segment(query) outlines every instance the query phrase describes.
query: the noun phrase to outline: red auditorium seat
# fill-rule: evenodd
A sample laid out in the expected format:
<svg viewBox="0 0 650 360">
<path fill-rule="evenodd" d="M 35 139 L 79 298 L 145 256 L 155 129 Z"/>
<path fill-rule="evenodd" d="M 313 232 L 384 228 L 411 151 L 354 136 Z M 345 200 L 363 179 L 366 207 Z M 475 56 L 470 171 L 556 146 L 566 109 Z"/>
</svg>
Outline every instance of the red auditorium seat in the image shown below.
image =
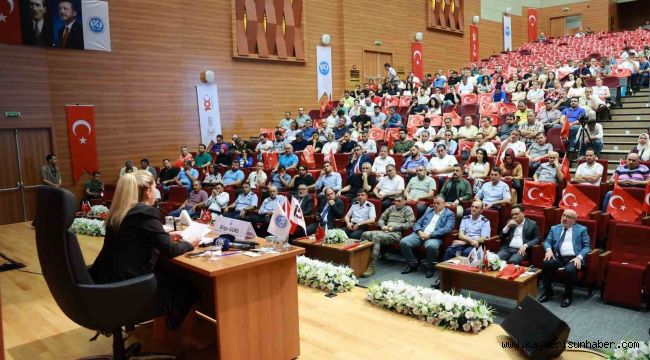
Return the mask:
<svg viewBox="0 0 650 360">
<path fill-rule="evenodd" d="M 616 234 L 610 239 L 611 249 L 600 256 L 599 280 L 603 283 L 602 297 L 605 302 L 640 308 L 645 294 L 647 307 L 650 308 L 650 298 L 647 294 L 650 290 L 650 227 L 624 223 L 619 223 L 615 225 L 617 229 Z M 631 236 L 628 234 L 636 234 Z"/>
</svg>

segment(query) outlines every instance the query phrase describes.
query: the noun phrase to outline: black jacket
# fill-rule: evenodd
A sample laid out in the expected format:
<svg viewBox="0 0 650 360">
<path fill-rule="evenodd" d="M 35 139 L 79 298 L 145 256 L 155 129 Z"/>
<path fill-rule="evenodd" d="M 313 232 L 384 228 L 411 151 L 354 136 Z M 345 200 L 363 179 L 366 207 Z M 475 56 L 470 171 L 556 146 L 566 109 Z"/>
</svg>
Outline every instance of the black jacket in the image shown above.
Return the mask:
<svg viewBox="0 0 650 360">
<path fill-rule="evenodd" d="M 294 196 L 298 201 L 300 205 L 300 207 L 303 213 L 303 216 L 307 216 L 312 215 L 312 213 L 314 209 L 314 200 L 313 196 L 309 195 L 307 195 L 301 200 L 299 196 Z"/>
<path fill-rule="evenodd" d="M 65 48 L 84 49 L 83 27 L 82 26 L 81 21 L 77 19 L 71 27 L 68 37 L 67 42 L 65 46 L 63 46 L 63 34 L 65 30 L 65 26 L 61 27 L 58 32 L 58 37 L 59 41 L 58 43 L 58 47 Z"/>
<path fill-rule="evenodd" d="M 110 283 L 128 279 L 153 272 L 159 254 L 168 258 L 175 257 L 189 251 L 193 250 L 193 246 L 186 241 L 172 242 L 169 235 L 163 229 L 158 209 L 142 204 L 138 204 L 128 212 L 117 232 L 109 227 L 107 229 L 103 247 L 90 270 L 91 275 L 96 283 Z"/>
<path fill-rule="evenodd" d="M 538 224 L 534 221 L 526 217 L 522 231 L 523 243 L 524 244 L 528 245 L 528 249 L 534 245 L 540 244 L 540 233 Z M 502 230 L 500 233 L 501 243 L 501 247 L 509 247 L 510 242 L 514 234 L 516 227 L 511 227 L 505 235 Z"/>
<path fill-rule="evenodd" d="M 344 206 L 343 201 L 336 197 L 335 201 L 335 205 L 330 208 L 327 214 L 327 219 L 321 219 L 320 217 L 322 213 L 327 202 L 323 198 L 323 201 L 319 201 L 318 210 L 316 214 L 316 218 L 320 223 L 322 227 L 326 225 L 330 228 L 335 228 L 335 219 L 342 219 L 344 216 Z"/>
</svg>

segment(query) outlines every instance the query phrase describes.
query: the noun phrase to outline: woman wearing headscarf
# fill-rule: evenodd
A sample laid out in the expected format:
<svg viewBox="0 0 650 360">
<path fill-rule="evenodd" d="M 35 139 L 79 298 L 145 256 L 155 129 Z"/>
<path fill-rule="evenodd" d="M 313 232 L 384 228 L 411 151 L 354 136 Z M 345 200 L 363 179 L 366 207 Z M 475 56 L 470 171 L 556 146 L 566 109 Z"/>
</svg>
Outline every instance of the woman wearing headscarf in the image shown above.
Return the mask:
<svg viewBox="0 0 650 360">
<path fill-rule="evenodd" d="M 638 138 L 638 143 L 635 147 L 630 150 L 631 153 L 638 153 L 640 161 L 650 161 L 650 144 L 648 143 L 649 137 L 648 133 L 641 133 Z"/>
<path fill-rule="evenodd" d="M 513 203 L 517 203 L 517 194 L 521 191 L 523 183 L 523 168 L 521 163 L 517 162 L 516 159 L 515 154 L 513 149 L 507 149 L 504 155 L 503 160 L 500 166 L 502 172 L 502 176 L 504 180 L 510 180 L 512 183 L 511 190 L 511 194 L 513 201 Z"/>
</svg>

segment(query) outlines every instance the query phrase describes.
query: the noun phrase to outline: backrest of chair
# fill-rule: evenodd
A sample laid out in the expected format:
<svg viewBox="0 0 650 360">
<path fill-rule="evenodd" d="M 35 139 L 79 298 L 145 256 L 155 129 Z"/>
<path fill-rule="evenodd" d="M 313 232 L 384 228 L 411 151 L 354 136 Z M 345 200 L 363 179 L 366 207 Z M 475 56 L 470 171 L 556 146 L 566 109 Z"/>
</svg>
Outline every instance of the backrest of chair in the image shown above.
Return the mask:
<svg viewBox="0 0 650 360">
<path fill-rule="evenodd" d="M 540 243 L 543 243 L 546 237 L 547 233 L 547 223 L 545 214 L 530 212 L 526 212 L 525 214 L 526 218 L 527 218 L 537 223 L 539 228 L 540 236 Z"/>
<path fill-rule="evenodd" d="M 382 202 L 380 199 L 374 198 L 368 198 L 368 201 L 373 204 L 375 208 L 376 222 L 378 222 L 382 214 Z"/>
<path fill-rule="evenodd" d="M 103 195 L 104 200 L 108 201 L 112 201 L 112 199 L 114 195 L 115 189 L 115 185 L 113 184 L 105 184 L 104 187 L 104 197 Z"/>
<path fill-rule="evenodd" d="M 595 250 L 596 244 L 596 238 L 598 225 L 596 221 L 597 220 L 589 219 L 582 219 L 578 218 L 575 222 L 586 227 L 587 228 L 590 241 L 590 245 L 593 251 L 594 248 Z"/>
<path fill-rule="evenodd" d="M 615 224 L 615 234 L 611 240 L 612 260 L 619 261 L 633 262 L 637 264 L 644 265 L 650 262 L 650 227 L 639 225 L 619 222 Z M 634 237 L 629 235 L 634 233 Z"/>
<path fill-rule="evenodd" d="M 44 278 L 52 295 L 60 308 L 74 322 L 85 327 L 94 328 L 93 324 L 81 297 L 77 292 L 77 284 L 93 284 L 75 234 L 69 228 L 74 220 L 77 203 L 73 194 L 65 189 L 42 186 L 37 190 L 35 227 L 36 243 L 39 261 Z"/>
<path fill-rule="evenodd" d="M 491 209 L 486 209 L 488 210 L 483 210 L 482 214 L 490 221 L 490 236 L 494 236 L 498 234 L 499 232 L 499 213 L 497 210 Z"/>
<path fill-rule="evenodd" d="M 553 146 L 554 151 L 559 152 L 564 152 L 564 146 L 560 137 L 560 133 L 561 129 L 559 128 L 552 128 L 547 131 L 546 137 L 547 135 L 547 137 L 548 142 Z"/>
<path fill-rule="evenodd" d="M 529 158 L 527 157 L 523 156 L 521 157 L 516 157 L 515 160 L 520 163 L 522 167 L 522 171 L 523 177 L 527 177 L 529 172 Z"/>
<path fill-rule="evenodd" d="M 607 182 L 608 174 L 608 161 L 605 159 L 598 159 L 595 161 L 602 165 L 603 169 L 603 175 L 601 179 L 601 183 L 605 183 Z M 583 159 L 579 159 L 578 161 L 578 165 L 579 165 L 585 162 L 587 160 Z"/>
<path fill-rule="evenodd" d="M 573 184 L 576 188 L 597 204 L 597 205 L 599 205 L 599 202 L 601 194 L 601 186 L 583 183 L 579 184 Z M 598 210 L 599 206 L 597 208 Z"/>
<path fill-rule="evenodd" d="M 167 198 L 169 202 L 182 203 L 186 200 L 188 193 L 187 188 L 183 186 L 175 185 L 169 187 L 168 194 L 168 198 Z"/>
</svg>

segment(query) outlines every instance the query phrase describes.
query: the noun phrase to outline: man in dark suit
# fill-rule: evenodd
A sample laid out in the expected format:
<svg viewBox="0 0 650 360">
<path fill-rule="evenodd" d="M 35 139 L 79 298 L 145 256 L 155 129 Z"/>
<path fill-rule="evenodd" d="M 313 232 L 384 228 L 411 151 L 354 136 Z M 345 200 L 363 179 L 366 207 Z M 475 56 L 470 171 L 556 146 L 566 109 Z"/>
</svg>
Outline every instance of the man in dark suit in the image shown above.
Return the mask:
<svg viewBox="0 0 650 360">
<path fill-rule="evenodd" d="M 320 201 L 316 215 L 316 221 L 307 227 L 307 234 L 310 235 L 315 233 L 318 226 L 326 227 L 331 229 L 335 228 L 335 220 L 343 218 L 344 214 L 344 206 L 342 200 L 336 197 L 336 193 L 330 186 L 324 189 L 324 201 Z"/>
<path fill-rule="evenodd" d="M 511 219 L 504 227 L 500 234 L 501 243 L 502 245 L 497 254 L 501 260 L 514 264 L 520 264 L 523 260 L 527 259 L 527 249 L 540 243 L 540 236 L 539 227 L 537 223 L 525 217 L 523 206 L 519 205 L 512 206 Z"/>
<path fill-rule="evenodd" d="M 50 47 L 53 43 L 52 25 L 47 13 L 47 5 L 45 0 L 27 0 L 30 12 L 24 14 L 22 24 L 23 43 L 27 45 L 32 45 Z"/>
<path fill-rule="evenodd" d="M 294 196 L 297 200 L 302 211 L 304 217 L 312 215 L 314 208 L 314 197 L 308 194 L 308 185 L 304 184 L 300 184 L 297 188 L 298 194 Z M 294 232 L 290 237 L 292 240 L 306 236 L 305 232 L 302 227 L 297 227 Z"/>
<path fill-rule="evenodd" d="M 564 268 L 565 293 L 560 307 L 566 307 L 571 306 L 573 286 L 577 278 L 577 271 L 586 266 L 586 256 L 591 250 L 588 232 L 586 227 L 576 223 L 577 215 L 575 211 L 567 209 L 562 215 L 561 223 L 552 227 L 543 245 L 546 251 L 544 259 L 542 277 L 544 288 L 544 292 L 539 298 L 539 302 L 545 302 L 553 298 L 552 279 L 555 269 Z"/>
<path fill-rule="evenodd" d="M 347 173 L 349 178 L 354 175 L 362 172 L 362 166 L 365 162 L 372 164 L 372 161 L 368 155 L 363 153 L 363 148 L 359 145 L 355 145 L 354 149 L 350 157 L 350 160 L 346 168 Z"/>
<path fill-rule="evenodd" d="M 58 12 L 60 20 L 65 24 L 58 32 L 58 47 L 65 48 L 84 49 L 83 28 L 81 22 L 77 20 L 77 10 L 71 0 L 63 0 L 59 2 Z"/>
</svg>

